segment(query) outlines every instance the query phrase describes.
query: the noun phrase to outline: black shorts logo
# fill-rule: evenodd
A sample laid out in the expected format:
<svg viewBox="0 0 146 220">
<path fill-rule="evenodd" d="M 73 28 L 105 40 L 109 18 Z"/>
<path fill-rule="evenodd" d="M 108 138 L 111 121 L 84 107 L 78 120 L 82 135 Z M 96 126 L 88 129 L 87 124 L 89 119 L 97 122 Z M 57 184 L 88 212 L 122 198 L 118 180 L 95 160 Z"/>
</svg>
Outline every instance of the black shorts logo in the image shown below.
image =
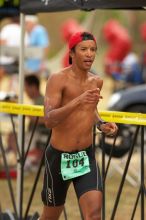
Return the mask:
<svg viewBox="0 0 146 220">
<path fill-rule="evenodd" d="M 51 188 L 48 188 L 48 197 L 49 203 L 52 203 L 52 193 Z"/>
</svg>

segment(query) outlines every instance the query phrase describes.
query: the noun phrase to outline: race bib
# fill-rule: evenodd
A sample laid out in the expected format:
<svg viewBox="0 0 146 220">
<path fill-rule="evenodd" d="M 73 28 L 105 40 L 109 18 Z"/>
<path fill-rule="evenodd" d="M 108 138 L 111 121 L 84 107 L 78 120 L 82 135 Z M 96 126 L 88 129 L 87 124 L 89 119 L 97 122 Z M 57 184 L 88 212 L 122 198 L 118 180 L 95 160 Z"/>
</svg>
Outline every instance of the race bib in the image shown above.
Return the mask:
<svg viewBox="0 0 146 220">
<path fill-rule="evenodd" d="M 61 172 L 63 180 L 66 180 L 74 178 L 85 174 L 89 172 L 90 172 L 89 161 L 88 155 L 87 155 L 86 151 L 81 151 L 77 153 L 62 153 L 61 158 Z"/>
</svg>

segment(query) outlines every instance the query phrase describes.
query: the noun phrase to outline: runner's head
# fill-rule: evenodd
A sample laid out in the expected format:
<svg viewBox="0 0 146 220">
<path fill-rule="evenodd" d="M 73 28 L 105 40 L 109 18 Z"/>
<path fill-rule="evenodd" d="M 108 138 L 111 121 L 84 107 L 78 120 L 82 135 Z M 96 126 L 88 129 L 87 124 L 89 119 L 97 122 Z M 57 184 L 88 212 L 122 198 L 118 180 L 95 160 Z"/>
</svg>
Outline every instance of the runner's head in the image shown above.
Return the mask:
<svg viewBox="0 0 146 220">
<path fill-rule="evenodd" d="M 83 41 L 89 40 L 93 40 L 97 45 L 96 40 L 92 33 L 84 31 L 85 32 L 77 32 L 71 36 L 68 44 L 69 50 L 70 51 L 75 49 L 76 45 Z M 72 64 L 72 59 L 69 55 L 69 64 Z"/>
</svg>

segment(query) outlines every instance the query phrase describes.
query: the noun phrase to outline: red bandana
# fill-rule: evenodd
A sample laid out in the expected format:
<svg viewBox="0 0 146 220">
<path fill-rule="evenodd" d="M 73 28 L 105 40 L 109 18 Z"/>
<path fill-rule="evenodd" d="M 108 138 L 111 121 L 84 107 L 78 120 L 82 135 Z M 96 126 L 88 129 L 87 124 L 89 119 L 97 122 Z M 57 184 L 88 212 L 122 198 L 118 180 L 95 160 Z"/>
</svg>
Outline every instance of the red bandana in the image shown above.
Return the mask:
<svg viewBox="0 0 146 220">
<path fill-rule="evenodd" d="M 71 49 L 77 45 L 79 43 L 83 41 L 83 37 L 82 36 L 83 32 L 78 32 L 73 35 L 71 37 L 69 41 L 69 49 Z M 93 38 L 96 44 L 96 40 L 93 35 Z"/>
</svg>

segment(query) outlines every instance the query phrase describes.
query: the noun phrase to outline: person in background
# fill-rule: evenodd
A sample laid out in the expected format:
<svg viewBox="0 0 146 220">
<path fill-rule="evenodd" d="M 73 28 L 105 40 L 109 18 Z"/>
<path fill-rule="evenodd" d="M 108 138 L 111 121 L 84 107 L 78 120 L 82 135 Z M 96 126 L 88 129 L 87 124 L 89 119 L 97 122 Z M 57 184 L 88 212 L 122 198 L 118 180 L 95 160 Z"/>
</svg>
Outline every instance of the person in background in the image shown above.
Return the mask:
<svg viewBox="0 0 146 220">
<path fill-rule="evenodd" d="M 44 117 L 39 117 L 38 123 L 35 131 L 33 139 L 31 144 L 29 153 L 28 154 L 28 158 L 26 167 L 32 169 L 32 166 L 37 166 L 40 161 L 42 153 L 43 153 L 47 140 L 50 130 L 46 128 L 44 121 Z M 36 74 L 33 74 L 25 76 L 25 81 L 24 85 L 25 87 L 25 91 L 27 95 L 30 99 L 34 105 L 43 105 L 44 103 L 44 97 L 41 93 L 40 88 L 40 82 L 38 76 L 34 75 Z M 29 120 L 28 129 L 27 135 L 26 135 L 28 140 L 26 142 L 26 146 L 28 142 L 32 133 L 36 121 L 36 117 L 32 116 L 29 116 Z"/>
<path fill-rule="evenodd" d="M 20 44 L 21 28 L 19 20 L 19 16 L 15 16 L 17 17 L 12 17 L 8 19 L 8 23 L 4 25 L 1 29 L 0 34 L 0 47 L 2 46 L 6 46 L 7 48 L 8 54 L 3 54 L 2 51 L 4 50 L 0 50 L 0 75 L 2 76 L 0 80 L 0 85 L 4 90 L 8 87 L 8 92 L 10 91 L 16 93 L 18 96 L 18 83 L 19 63 L 19 54 Z M 25 46 L 27 46 L 28 42 L 28 37 L 27 33 L 25 33 L 24 42 Z M 4 85 L 6 80 L 7 84 L 6 82 L 6 87 L 2 86 L 1 86 L 2 84 Z"/>
<path fill-rule="evenodd" d="M 34 47 L 43 48 L 43 57 L 41 58 L 30 58 L 26 59 L 25 64 L 25 68 L 26 72 L 31 73 L 44 73 L 42 72 L 46 71 L 46 61 L 48 57 L 48 53 L 49 47 L 50 42 L 48 33 L 45 27 L 39 24 L 39 21 L 37 16 L 31 15 L 27 15 L 25 18 L 25 27 L 29 37 L 28 43 L 28 47 Z"/>
<path fill-rule="evenodd" d="M 138 85 L 143 83 L 139 58 L 138 57 L 136 53 L 132 50 L 132 39 L 126 28 L 120 24 L 117 20 L 111 19 L 106 22 L 103 27 L 103 35 L 108 44 L 108 49 L 105 56 L 104 63 L 105 73 L 111 77 L 113 81 L 113 92 L 132 86 Z"/>
<path fill-rule="evenodd" d="M 98 113 L 97 106 L 102 97 L 100 93 L 103 85 L 103 80 L 97 75 L 93 74 L 90 70 L 95 58 L 97 50 L 97 45 L 95 37 L 90 32 L 77 32 L 69 39 L 69 60 L 70 66 L 63 69 L 55 74 L 51 74 L 47 83 L 44 103 L 45 123 L 48 128 L 52 129 L 52 133 L 50 143 L 45 152 L 45 167 L 43 187 L 42 191 L 43 211 L 39 220 L 58 220 L 63 210 L 69 185 L 73 183 L 75 190 L 83 215 L 84 219 L 89 220 L 101 220 L 102 192 L 102 186 L 99 168 L 95 158 L 95 150 L 92 143 L 93 139 L 93 126 L 96 125 L 103 132 L 108 135 L 115 135 L 117 131 L 117 127 L 115 123 L 108 123 L 103 121 Z"/>
<path fill-rule="evenodd" d="M 141 69 L 144 82 L 145 84 L 146 82 L 146 22 L 143 22 L 140 26 L 140 34 L 142 41 L 143 45 L 143 49 L 141 59 Z"/>
<path fill-rule="evenodd" d="M 39 164 L 42 157 L 43 152 L 45 148 L 48 136 L 51 130 L 47 128 L 46 127 L 44 121 L 44 117 L 39 117 L 37 124 L 36 123 L 36 117 L 34 116 L 27 116 L 27 122 L 28 120 L 27 127 L 25 137 L 25 151 L 27 151 L 29 143 L 34 127 L 35 127 L 35 130 L 28 153 L 25 165 L 25 171 L 35 171 L 38 167 Z M 39 77 L 34 74 L 30 74 L 32 75 L 27 75 L 25 76 L 24 85 L 25 92 L 28 97 L 31 101 L 32 104 L 37 105 L 42 105 L 43 107 L 44 101 L 44 97 L 40 90 L 40 82 Z M 15 155 L 15 160 L 16 162 L 17 149 L 15 137 L 13 132 L 12 131 L 8 134 L 7 143 L 7 155 L 11 153 L 13 155 Z"/>
<path fill-rule="evenodd" d="M 122 26 L 117 20 L 111 19 L 110 18 L 103 26 L 103 36 L 105 40 L 108 44 L 108 48 L 105 55 L 104 62 L 105 73 L 112 76 L 113 72 L 115 74 L 121 74 L 121 63 L 126 56 L 131 52 L 132 42 L 132 40 L 128 32 L 125 27 Z"/>
<path fill-rule="evenodd" d="M 137 54 L 133 52 L 130 52 L 123 60 L 121 63 L 121 70 L 122 72 L 120 80 L 124 82 L 122 83 L 125 84 L 123 88 L 125 88 L 138 85 L 145 83 L 144 82 L 141 69 L 141 65 L 140 60 Z"/>
<path fill-rule="evenodd" d="M 19 16 L 15 17 L 10 18 L 10 22 L 4 26 L 2 28 L 0 32 L 0 46 L 6 46 L 13 50 L 13 47 L 17 47 L 19 50 L 20 44 L 20 39 L 21 29 L 19 21 Z M 18 74 L 19 56 L 19 51 L 17 55 L 17 56 L 4 55 L 0 53 L 0 65 L 1 65 L 7 70 L 7 74 Z M 28 36 L 26 32 L 25 37 L 25 44 L 27 47 L 28 41 Z"/>
</svg>

